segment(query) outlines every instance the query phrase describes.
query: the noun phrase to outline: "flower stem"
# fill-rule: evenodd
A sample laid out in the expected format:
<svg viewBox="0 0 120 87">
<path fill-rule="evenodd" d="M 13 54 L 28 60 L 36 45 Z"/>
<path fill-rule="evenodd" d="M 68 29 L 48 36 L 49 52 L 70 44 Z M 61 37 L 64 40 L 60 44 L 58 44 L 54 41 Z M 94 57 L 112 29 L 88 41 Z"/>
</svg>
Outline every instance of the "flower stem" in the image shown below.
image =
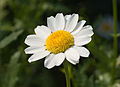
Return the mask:
<svg viewBox="0 0 120 87">
<path fill-rule="evenodd" d="M 112 76 L 111 83 L 113 84 L 115 80 L 115 75 L 116 71 L 115 68 L 117 56 L 117 49 L 118 51 L 117 46 L 117 0 L 112 0 L 113 6 L 113 14 L 114 26 L 113 24 L 114 32 L 113 45 L 113 55 L 112 68 Z"/>
<path fill-rule="evenodd" d="M 63 61 L 65 62 L 63 63 L 65 72 L 66 82 L 67 87 L 71 87 L 70 81 L 70 77 L 69 68 L 68 69 L 69 66 L 67 61 Z"/>
</svg>

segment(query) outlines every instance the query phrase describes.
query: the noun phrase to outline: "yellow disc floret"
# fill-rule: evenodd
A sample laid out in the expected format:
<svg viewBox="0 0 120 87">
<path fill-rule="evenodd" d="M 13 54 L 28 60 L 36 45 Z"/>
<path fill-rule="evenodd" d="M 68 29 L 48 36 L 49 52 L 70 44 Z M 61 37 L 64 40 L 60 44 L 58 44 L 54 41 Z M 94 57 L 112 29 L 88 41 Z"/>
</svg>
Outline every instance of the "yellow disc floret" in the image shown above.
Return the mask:
<svg viewBox="0 0 120 87">
<path fill-rule="evenodd" d="M 74 39 L 72 35 L 68 32 L 63 30 L 59 30 L 55 32 L 54 31 L 51 35 L 50 34 L 46 40 L 46 49 L 51 52 L 55 54 L 62 52 L 64 52 L 64 51 L 72 46 L 73 46 L 74 42 Z"/>
<path fill-rule="evenodd" d="M 106 23 L 103 25 L 103 29 L 106 31 L 110 31 L 112 29 L 110 25 Z"/>
</svg>

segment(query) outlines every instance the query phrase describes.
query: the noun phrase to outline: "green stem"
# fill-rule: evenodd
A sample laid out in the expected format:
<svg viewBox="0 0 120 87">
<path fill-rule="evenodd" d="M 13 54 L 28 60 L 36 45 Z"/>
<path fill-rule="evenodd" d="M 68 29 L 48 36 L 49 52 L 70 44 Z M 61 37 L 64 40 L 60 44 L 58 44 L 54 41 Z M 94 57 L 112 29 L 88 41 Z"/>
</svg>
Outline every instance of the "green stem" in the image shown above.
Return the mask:
<svg viewBox="0 0 120 87">
<path fill-rule="evenodd" d="M 66 82 L 67 87 L 71 87 L 70 81 L 70 77 L 69 73 L 70 75 L 68 67 L 68 62 L 67 61 L 63 61 L 65 62 L 63 63 L 65 72 Z"/>
<path fill-rule="evenodd" d="M 113 84 L 115 80 L 115 75 L 116 71 L 115 68 L 117 56 L 117 49 L 118 51 L 117 46 L 117 0 L 112 0 L 113 6 L 113 14 L 114 26 L 113 24 L 114 32 L 113 45 L 113 57 L 112 70 L 112 76 L 111 83 Z"/>
</svg>

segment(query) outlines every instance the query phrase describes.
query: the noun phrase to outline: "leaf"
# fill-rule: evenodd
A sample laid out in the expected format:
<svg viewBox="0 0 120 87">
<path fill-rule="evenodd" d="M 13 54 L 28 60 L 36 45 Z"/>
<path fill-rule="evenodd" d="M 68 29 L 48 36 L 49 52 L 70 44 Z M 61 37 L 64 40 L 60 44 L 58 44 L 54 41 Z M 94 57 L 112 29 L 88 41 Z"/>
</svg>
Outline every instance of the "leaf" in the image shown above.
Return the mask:
<svg viewBox="0 0 120 87">
<path fill-rule="evenodd" d="M 18 51 L 19 52 L 14 53 L 10 60 L 10 61 L 7 68 L 7 72 L 5 74 L 5 78 L 3 80 L 3 87 L 14 87 L 16 82 L 17 82 L 18 76 L 17 78 L 17 74 L 19 69 L 20 64 L 18 62 L 20 56 L 20 52 Z"/>
<path fill-rule="evenodd" d="M 22 34 L 23 30 L 18 30 L 20 31 L 14 32 L 8 36 L 6 37 L 1 41 L 0 42 L 0 48 L 3 48 L 9 44 L 13 41 L 17 39 L 20 34 Z"/>
</svg>

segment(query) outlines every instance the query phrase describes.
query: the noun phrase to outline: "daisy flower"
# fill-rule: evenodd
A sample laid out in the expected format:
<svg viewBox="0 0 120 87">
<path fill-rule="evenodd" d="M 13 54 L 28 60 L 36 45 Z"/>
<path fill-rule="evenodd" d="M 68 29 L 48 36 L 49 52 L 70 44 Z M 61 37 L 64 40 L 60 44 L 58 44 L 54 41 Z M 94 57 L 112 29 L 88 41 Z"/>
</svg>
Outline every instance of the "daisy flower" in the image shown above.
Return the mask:
<svg viewBox="0 0 120 87">
<path fill-rule="evenodd" d="M 55 66 L 60 66 L 63 62 L 65 59 L 71 63 L 75 65 L 75 64 L 79 63 L 80 56 L 81 57 L 88 57 L 90 53 L 83 45 L 84 45 L 88 44 L 91 40 L 91 36 L 93 35 L 93 31 L 92 30 L 93 28 L 89 25 L 83 27 L 86 21 L 84 20 L 78 22 L 79 17 L 78 14 L 66 15 L 65 16 L 61 13 L 59 13 L 54 17 L 52 16 L 47 18 L 47 26 L 41 25 L 43 26 L 37 26 L 35 29 L 35 34 L 33 35 L 28 35 L 26 39 L 25 40 L 25 44 L 29 45 L 31 47 L 26 48 L 25 51 L 26 54 L 33 54 L 28 60 L 30 63 L 41 59 L 45 57 L 44 66 L 49 69 Z"/>
<path fill-rule="evenodd" d="M 111 39 L 112 38 L 111 34 L 113 34 L 113 17 L 108 15 L 109 16 L 105 16 L 100 19 L 97 23 L 96 27 L 95 32 L 98 34 L 102 37 L 107 39 Z M 119 26 L 118 28 L 118 33 L 119 31 Z"/>
</svg>

